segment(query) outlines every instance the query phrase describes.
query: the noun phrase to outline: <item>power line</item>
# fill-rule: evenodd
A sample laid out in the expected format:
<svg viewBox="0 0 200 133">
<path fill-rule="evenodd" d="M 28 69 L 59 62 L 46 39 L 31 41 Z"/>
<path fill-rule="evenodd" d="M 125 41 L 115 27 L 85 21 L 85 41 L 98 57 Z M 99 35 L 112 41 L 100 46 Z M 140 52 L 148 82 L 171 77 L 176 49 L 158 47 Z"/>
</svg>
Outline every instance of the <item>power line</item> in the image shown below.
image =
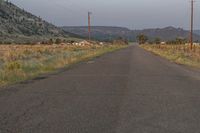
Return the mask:
<svg viewBox="0 0 200 133">
<path fill-rule="evenodd" d="M 80 8 L 72 8 L 72 4 L 71 7 L 69 3 L 67 4 L 60 4 L 60 3 L 55 1 L 54 3 L 52 2 L 51 1 L 52 6 L 56 7 L 55 6 L 55 4 L 57 8 L 58 7 L 64 11 L 66 11 L 66 10 L 70 12 L 63 12 L 65 13 L 70 14 L 68 15 L 79 14 L 83 14 L 83 11 L 78 10 L 80 11 L 77 10 Z M 46 0 L 44 1 L 48 2 L 50 1 Z"/>
<path fill-rule="evenodd" d="M 79 9 L 79 10 L 82 14 L 83 12 L 89 10 L 85 8 L 84 9 L 83 4 L 78 3 L 74 3 L 74 0 L 73 2 L 70 0 L 68 1 L 63 1 L 64 6 L 65 5 L 72 6 L 75 8 L 77 9 L 75 10 Z"/>
</svg>

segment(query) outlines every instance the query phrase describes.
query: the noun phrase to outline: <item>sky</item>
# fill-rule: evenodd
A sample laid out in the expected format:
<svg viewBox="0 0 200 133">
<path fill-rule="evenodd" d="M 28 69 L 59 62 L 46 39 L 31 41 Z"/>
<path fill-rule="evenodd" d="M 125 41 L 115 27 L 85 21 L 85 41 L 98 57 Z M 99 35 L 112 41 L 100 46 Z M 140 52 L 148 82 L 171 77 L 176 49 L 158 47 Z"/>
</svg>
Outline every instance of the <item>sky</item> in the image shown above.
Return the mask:
<svg viewBox="0 0 200 133">
<path fill-rule="evenodd" d="M 187 29 L 189 29 L 190 23 L 190 0 L 9 0 L 14 3 L 20 7 L 36 15 L 41 17 L 45 20 L 54 24 L 58 26 L 87 26 L 87 12 L 90 11 L 92 12 L 91 21 L 92 25 L 97 26 L 119 26 L 126 27 L 132 29 L 160 28 L 171 26 Z M 196 1 L 194 6 L 195 10 L 195 16 L 194 25 L 195 29 L 200 29 L 200 1 Z"/>
</svg>

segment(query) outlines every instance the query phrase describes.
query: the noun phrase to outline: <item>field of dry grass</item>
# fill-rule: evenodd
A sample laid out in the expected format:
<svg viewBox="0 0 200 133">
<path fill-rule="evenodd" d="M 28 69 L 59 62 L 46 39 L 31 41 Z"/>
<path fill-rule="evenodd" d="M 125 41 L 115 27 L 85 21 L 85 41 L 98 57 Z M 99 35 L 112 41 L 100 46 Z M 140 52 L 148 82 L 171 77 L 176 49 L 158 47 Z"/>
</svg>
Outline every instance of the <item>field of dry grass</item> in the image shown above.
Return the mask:
<svg viewBox="0 0 200 133">
<path fill-rule="evenodd" d="M 142 48 L 146 49 L 146 50 L 154 53 L 155 54 L 159 55 L 168 59 L 176 63 L 190 66 L 200 68 L 200 46 L 194 46 L 193 50 L 190 50 L 189 46 L 183 45 L 141 45 Z"/>
<path fill-rule="evenodd" d="M 25 80 L 35 77 L 41 74 L 50 72 L 60 68 L 66 67 L 72 64 L 85 60 L 101 55 L 105 53 L 120 49 L 125 47 L 126 46 L 114 45 L 107 45 L 103 46 L 99 45 L 87 46 L 83 46 L 61 45 L 0 45 L 0 86 Z"/>
</svg>

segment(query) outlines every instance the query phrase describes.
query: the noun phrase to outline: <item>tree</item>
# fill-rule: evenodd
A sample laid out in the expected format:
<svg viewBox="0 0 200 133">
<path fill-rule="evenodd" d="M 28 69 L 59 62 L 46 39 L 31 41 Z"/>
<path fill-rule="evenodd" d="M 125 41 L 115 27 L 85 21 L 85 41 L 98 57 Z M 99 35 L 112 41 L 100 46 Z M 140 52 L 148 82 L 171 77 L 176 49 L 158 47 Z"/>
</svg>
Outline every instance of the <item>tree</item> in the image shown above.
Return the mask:
<svg viewBox="0 0 200 133">
<path fill-rule="evenodd" d="M 55 42 L 57 44 L 59 44 L 63 41 L 59 38 L 57 38 Z"/>
<path fill-rule="evenodd" d="M 112 41 L 114 45 L 115 44 L 128 45 L 128 40 L 122 37 L 118 37 L 118 38 Z"/>
<path fill-rule="evenodd" d="M 48 45 L 49 43 L 50 45 L 54 43 L 53 39 L 51 39 L 48 41 Z"/>
<path fill-rule="evenodd" d="M 141 34 L 137 36 L 137 41 L 138 39 L 139 44 L 143 44 L 147 42 L 148 41 L 148 37 L 146 35 L 142 34 Z"/>
<path fill-rule="evenodd" d="M 154 43 L 156 44 L 160 44 L 161 43 L 161 39 L 159 38 L 155 38 Z"/>
<path fill-rule="evenodd" d="M 4 0 L 0 0 L 0 7 L 2 5 L 3 1 Z"/>
<path fill-rule="evenodd" d="M 183 38 L 176 38 L 176 44 L 183 44 L 187 43 L 187 40 Z"/>
</svg>

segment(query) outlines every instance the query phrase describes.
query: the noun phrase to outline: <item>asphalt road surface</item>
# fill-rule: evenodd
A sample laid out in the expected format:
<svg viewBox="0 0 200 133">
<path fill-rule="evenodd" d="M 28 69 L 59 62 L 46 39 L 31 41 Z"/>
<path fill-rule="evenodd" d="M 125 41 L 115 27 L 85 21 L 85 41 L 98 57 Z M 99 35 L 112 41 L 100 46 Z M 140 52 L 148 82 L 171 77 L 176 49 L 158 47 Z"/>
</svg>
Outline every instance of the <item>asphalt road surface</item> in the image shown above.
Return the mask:
<svg viewBox="0 0 200 133">
<path fill-rule="evenodd" d="M 31 81 L 24 82 L 5 89 L 0 89 L 0 133 L 200 133 L 200 71 L 194 70 L 177 65 L 143 50 L 137 46 L 130 47 L 113 53 L 107 54 L 97 59 L 87 62 L 78 64 L 68 70 L 64 70 L 58 73 L 39 77 Z"/>
</svg>

